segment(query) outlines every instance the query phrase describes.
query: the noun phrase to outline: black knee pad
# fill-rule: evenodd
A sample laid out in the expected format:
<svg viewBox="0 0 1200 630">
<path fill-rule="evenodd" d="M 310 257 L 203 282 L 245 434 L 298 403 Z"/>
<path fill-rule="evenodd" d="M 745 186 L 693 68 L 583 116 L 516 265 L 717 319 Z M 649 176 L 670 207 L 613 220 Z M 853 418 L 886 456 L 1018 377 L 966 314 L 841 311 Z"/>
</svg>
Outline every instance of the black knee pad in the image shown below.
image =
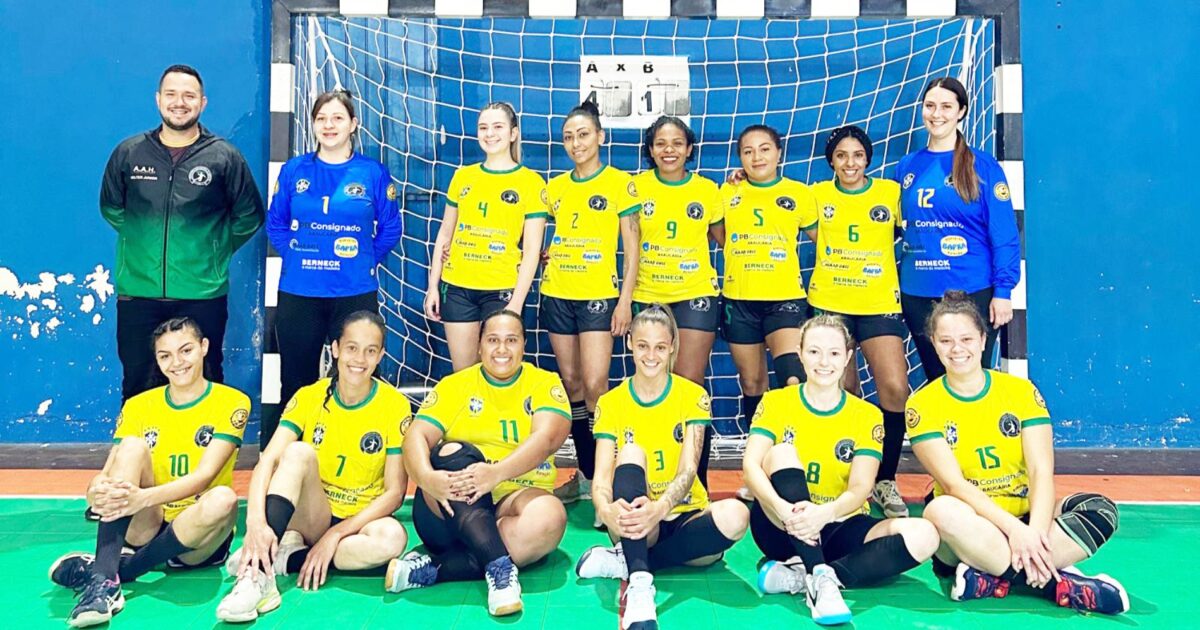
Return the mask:
<svg viewBox="0 0 1200 630">
<path fill-rule="evenodd" d="M 630 502 L 639 497 L 648 495 L 645 469 L 635 464 L 621 464 L 615 468 L 613 478 L 613 487 L 614 499 L 621 499 Z"/>
<path fill-rule="evenodd" d="M 774 358 L 773 365 L 778 385 L 781 388 L 789 385 L 788 380 L 792 377 L 796 377 L 801 383 L 807 379 L 798 353 L 786 353 Z"/>
<path fill-rule="evenodd" d="M 810 500 L 811 496 L 807 484 L 807 479 L 804 471 L 797 468 L 785 468 L 775 471 L 769 478 L 777 494 L 786 501 L 793 503 Z"/>
<path fill-rule="evenodd" d="M 1119 512 L 1115 503 L 1106 497 L 1093 493 L 1077 493 L 1064 499 L 1062 508 L 1063 513 L 1055 519 L 1058 524 L 1090 557 L 1114 535 L 1119 525 Z"/>
<path fill-rule="evenodd" d="M 450 441 L 437 444 L 431 453 L 430 460 L 432 466 L 435 470 L 456 471 L 462 470 L 475 463 L 485 463 L 486 459 L 480 450 L 472 444 L 465 442 Z M 445 455 L 441 455 L 442 450 L 446 445 L 457 444 L 461 447 L 452 453 Z"/>
</svg>

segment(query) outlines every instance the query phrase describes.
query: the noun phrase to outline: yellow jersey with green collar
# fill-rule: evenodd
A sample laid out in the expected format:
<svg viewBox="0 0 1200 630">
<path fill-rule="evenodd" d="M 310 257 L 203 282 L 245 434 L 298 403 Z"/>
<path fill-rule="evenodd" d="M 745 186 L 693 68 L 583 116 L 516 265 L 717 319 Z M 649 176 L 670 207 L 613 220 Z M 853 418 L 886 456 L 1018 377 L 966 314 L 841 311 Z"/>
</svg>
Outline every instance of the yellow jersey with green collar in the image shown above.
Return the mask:
<svg viewBox="0 0 1200 630">
<path fill-rule="evenodd" d="M 944 376 L 924 386 L 909 398 L 906 408 L 906 426 L 911 443 L 916 444 L 931 439 L 944 439 L 952 450 L 964 477 L 990 497 L 1004 510 L 1019 517 L 1028 513 L 1029 481 L 1020 433 L 1027 427 L 1052 424 L 1046 404 L 1035 385 L 1027 379 L 993 370 L 985 370 L 985 385 L 980 393 L 972 397 L 963 397 L 949 389 Z M 935 483 L 934 496 L 944 494 L 943 488 Z"/>
<path fill-rule="evenodd" d="M 240 448 L 251 405 L 249 398 L 237 389 L 210 381 L 204 393 L 193 402 L 177 406 L 170 400 L 167 386 L 156 388 L 135 396 L 126 401 L 117 420 L 113 438 L 116 443 L 127 437 L 139 437 L 145 440 L 150 450 L 154 484 L 158 486 L 185 476 L 198 466 L 206 448 L 214 440 L 223 440 Z M 238 452 L 236 448 L 206 489 L 232 485 L 232 473 Z M 199 494 L 162 505 L 164 520 L 170 522 L 198 499 Z"/>
<path fill-rule="evenodd" d="M 325 402 L 330 379 L 326 378 L 300 389 L 287 404 L 281 416 L 280 427 L 291 430 L 304 442 L 312 445 L 317 454 L 320 479 L 334 517 L 349 518 L 360 512 L 384 492 L 384 476 L 386 457 L 402 453 L 402 426 L 411 417 L 412 407 L 407 398 L 392 386 L 379 380 L 373 380 L 371 391 L 364 400 L 354 405 L 344 405 L 336 392 Z"/>
<path fill-rule="evenodd" d="M 640 208 L 637 190 L 629 174 L 606 164 L 588 178 L 577 179 L 573 171 L 556 176 L 548 185 L 549 210 L 556 223 L 549 251 L 549 261 L 542 275 L 541 291 L 543 295 L 562 299 L 581 300 L 609 299 L 619 296 L 619 284 L 617 272 L 617 252 L 620 235 L 620 218 L 635 214 Z"/>
<path fill-rule="evenodd" d="M 532 432 L 532 418 L 536 412 L 551 411 L 569 423 L 571 416 L 567 395 L 558 375 L 523 362 L 515 376 L 504 382 L 495 380 L 478 364 L 444 377 L 424 399 L 415 418 L 433 424 L 443 431 L 443 440 L 470 443 L 480 450 L 488 462 L 498 462 L 511 454 Z M 544 462 L 532 470 L 516 478 L 502 482 L 492 491 L 493 499 L 498 502 L 510 493 L 529 486 L 552 492 L 557 478 L 552 453 Z"/>
<path fill-rule="evenodd" d="M 856 457 L 865 456 L 881 460 L 884 431 L 881 411 L 877 407 L 843 391 L 841 403 L 829 411 L 820 411 L 812 407 L 805 397 L 802 385 L 792 385 L 783 388 L 767 391 L 753 417 L 749 433 L 768 437 L 776 444 L 787 443 L 793 446 L 805 472 L 812 502 L 819 505 L 832 502 L 848 488 L 852 462 Z M 853 514 L 868 514 L 871 510 L 865 501 Z"/>
<path fill-rule="evenodd" d="M 480 163 L 459 168 L 455 173 L 447 192 L 447 205 L 458 209 L 457 224 L 454 228 L 449 257 L 443 267 L 443 280 L 453 286 L 478 290 L 505 290 L 514 288 L 517 280 L 524 223 L 529 218 L 547 218 L 547 193 L 544 179 L 534 171 L 519 165 L 508 171 L 490 171 Z"/>
<path fill-rule="evenodd" d="M 817 217 L 814 197 L 808 185 L 780 176 L 771 183 L 759 184 L 747 180 L 735 185 L 725 184 L 721 189 L 726 210 L 724 256 L 725 272 L 724 295 L 729 298 L 744 300 L 774 301 L 806 298 L 797 250 L 800 231 L 815 227 Z"/>
<path fill-rule="evenodd" d="M 902 225 L 899 202 L 900 192 L 899 183 L 890 180 L 870 177 L 865 188 L 858 191 L 844 191 L 836 181 L 823 181 L 812 186 L 819 215 L 816 246 L 816 262 L 808 288 L 808 301 L 817 308 L 844 314 L 863 315 L 895 314 L 901 312 L 899 283 L 895 254 L 896 229 Z"/>
<path fill-rule="evenodd" d="M 703 297 L 716 297 L 720 291 L 716 273 L 711 260 L 708 234 L 710 227 L 725 221 L 725 208 L 717 183 L 693 172 L 688 172 L 680 182 L 668 182 L 661 179 L 656 168 L 633 177 L 642 202 L 639 220 L 641 247 L 637 280 L 633 295 L 635 301 L 646 303 L 658 302 L 668 304 Z"/>
<path fill-rule="evenodd" d="M 597 440 L 606 439 L 614 441 L 618 451 L 628 444 L 636 444 L 645 452 L 647 459 L 647 479 L 649 498 L 655 500 L 662 496 L 677 472 L 687 426 L 695 424 L 708 425 L 711 421 L 711 401 L 706 391 L 700 386 L 684 378 L 669 375 L 666 388 L 656 400 L 642 401 L 633 389 L 632 376 L 598 398 L 595 413 L 594 434 Z M 687 496 L 671 510 L 672 515 L 707 509 L 709 502 L 708 495 L 700 480 L 696 477 Z"/>
</svg>

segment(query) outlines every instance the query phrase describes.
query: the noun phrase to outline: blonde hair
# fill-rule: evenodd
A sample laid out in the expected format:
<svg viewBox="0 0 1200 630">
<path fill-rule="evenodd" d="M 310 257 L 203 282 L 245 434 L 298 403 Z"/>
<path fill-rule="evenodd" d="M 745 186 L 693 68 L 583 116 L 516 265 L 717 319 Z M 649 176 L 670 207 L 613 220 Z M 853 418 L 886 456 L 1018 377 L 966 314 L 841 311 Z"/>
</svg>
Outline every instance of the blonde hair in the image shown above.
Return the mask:
<svg viewBox="0 0 1200 630">
<path fill-rule="evenodd" d="M 506 114 L 513 129 L 517 130 L 517 137 L 510 145 L 510 154 L 513 160 L 519 164 L 521 161 L 521 149 L 520 145 L 521 139 L 519 122 L 515 110 L 511 104 L 503 101 L 494 101 L 486 105 L 481 109 L 480 114 L 486 111 L 494 109 L 499 110 Z"/>
<path fill-rule="evenodd" d="M 800 328 L 800 347 L 803 349 L 806 336 L 809 331 L 818 328 L 830 328 L 842 334 L 845 341 L 847 351 L 851 350 L 856 346 L 856 342 L 849 330 L 843 318 L 837 315 L 822 313 L 807 320 Z"/>
<path fill-rule="evenodd" d="M 668 370 L 672 371 L 679 352 L 679 338 L 678 327 L 674 315 L 670 308 L 660 303 L 653 303 L 633 317 L 629 331 L 631 340 L 634 330 L 642 326 L 657 324 L 664 326 L 668 329 L 671 339 L 671 349 L 668 364 Z"/>
</svg>

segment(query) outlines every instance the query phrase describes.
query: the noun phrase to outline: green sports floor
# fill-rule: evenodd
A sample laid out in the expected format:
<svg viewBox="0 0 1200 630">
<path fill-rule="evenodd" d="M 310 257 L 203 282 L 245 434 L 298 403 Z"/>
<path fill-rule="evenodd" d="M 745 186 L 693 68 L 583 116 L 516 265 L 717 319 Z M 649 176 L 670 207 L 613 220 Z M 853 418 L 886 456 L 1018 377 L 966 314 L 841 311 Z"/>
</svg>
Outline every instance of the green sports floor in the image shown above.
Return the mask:
<svg viewBox="0 0 1200 630">
<path fill-rule="evenodd" d="M 1014 591 L 1005 599 L 954 604 L 926 564 L 881 587 L 844 593 L 855 615 L 852 628 L 930 628 L 1027 630 L 1031 628 L 1200 628 L 1200 604 L 1186 579 L 1200 564 L 1200 505 L 1121 505 L 1121 527 L 1115 539 L 1081 567 L 1087 573 L 1108 573 L 1120 579 L 1131 595 L 1131 611 L 1122 617 L 1087 616 Z M 619 582 L 611 580 L 577 580 L 573 573 L 574 560 L 589 546 L 606 542 L 606 536 L 592 528 L 591 504 L 577 504 L 569 508 L 570 524 L 559 551 L 521 573 L 525 610 L 518 616 L 494 620 L 486 612 L 484 583 L 452 583 L 401 594 L 384 594 L 380 577 L 335 576 L 318 592 L 304 593 L 281 577 L 283 606 L 256 621 L 255 628 L 333 628 L 400 627 L 445 630 L 495 627 L 584 630 L 617 629 Z M 0 500 L 0 573 L 14 586 L 5 624 L 15 628 L 66 627 L 64 621 L 74 604 L 73 594 L 48 582 L 47 568 L 62 552 L 93 549 L 95 526 L 82 519 L 82 499 L 4 498 Z M 728 553 L 724 562 L 702 570 L 673 570 L 656 575 L 660 627 L 666 630 L 716 628 L 729 629 L 814 627 L 802 600 L 787 595 L 760 596 L 755 587 L 758 550 L 748 536 Z M 154 572 L 125 587 L 126 607 L 110 624 L 113 628 L 211 628 L 225 625 L 215 620 L 215 606 L 232 585 L 220 568 L 202 570 Z M 400 514 L 413 536 L 407 504 Z"/>
</svg>

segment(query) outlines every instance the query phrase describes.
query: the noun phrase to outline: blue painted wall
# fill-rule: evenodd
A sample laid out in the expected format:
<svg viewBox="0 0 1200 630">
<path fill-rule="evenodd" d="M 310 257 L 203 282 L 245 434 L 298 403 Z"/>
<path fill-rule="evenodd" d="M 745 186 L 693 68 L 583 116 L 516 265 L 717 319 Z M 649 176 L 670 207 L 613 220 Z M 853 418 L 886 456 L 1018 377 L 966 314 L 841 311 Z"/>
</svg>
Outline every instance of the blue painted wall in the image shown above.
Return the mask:
<svg viewBox="0 0 1200 630">
<path fill-rule="evenodd" d="M 1091 446 L 1200 447 L 1200 382 L 1196 368 L 1200 355 L 1200 279 L 1196 259 L 1200 210 L 1187 182 L 1200 124 L 1195 107 L 1200 101 L 1200 44 L 1193 27 L 1200 22 L 1200 2 L 1165 2 L 1148 5 L 1132 0 L 1022 1 L 1022 47 L 1023 51 L 1030 371 L 1051 406 L 1060 443 Z"/>
<path fill-rule="evenodd" d="M 105 291 L 115 256 L 115 234 L 99 215 L 97 198 L 101 173 L 111 150 L 121 139 L 157 125 L 160 120 L 153 99 L 160 73 L 170 63 L 195 65 L 204 77 L 210 104 L 201 121 L 243 150 L 264 192 L 266 177 L 269 9 L 259 0 L 123 0 L 119 2 L 0 2 L 0 57 L 6 61 L 0 76 L 0 135 L 4 144 L 0 157 L 0 281 L 0 442 L 67 442 L 108 440 L 120 404 L 120 368 L 115 349 L 115 297 Z M 263 239 L 259 236 L 234 258 L 225 369 L 230 383 L 257 398 L 260 380 Z"/>
</svg>

